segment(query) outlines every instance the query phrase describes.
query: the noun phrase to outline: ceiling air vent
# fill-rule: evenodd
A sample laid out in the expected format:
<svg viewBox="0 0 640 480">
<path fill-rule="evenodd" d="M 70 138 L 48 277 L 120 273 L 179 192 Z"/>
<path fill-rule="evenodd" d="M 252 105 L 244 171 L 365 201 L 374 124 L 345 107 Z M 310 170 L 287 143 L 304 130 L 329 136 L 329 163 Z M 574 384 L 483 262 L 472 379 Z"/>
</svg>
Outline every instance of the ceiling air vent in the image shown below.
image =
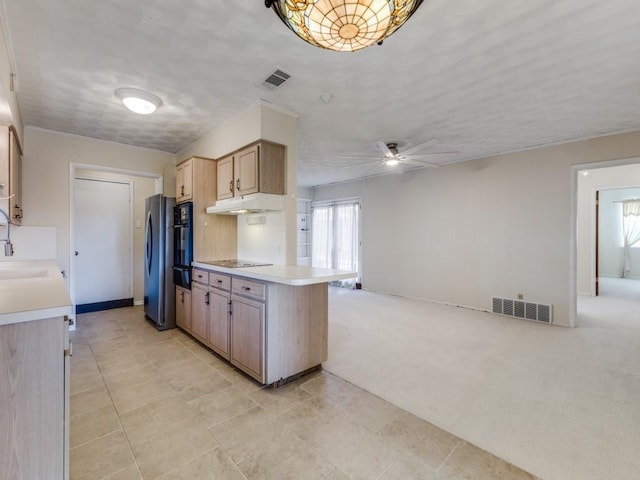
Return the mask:
<svg viewBox="0 0 640 480">
<path fill-rule="evenodd" d="M 267 78 L 259 85 L 265 88 L 271 90 L 281 87 L 285 82 L 291 78 L 290 74 L 278 68 L 273 72 L 267 76 Z"/>
</svg>

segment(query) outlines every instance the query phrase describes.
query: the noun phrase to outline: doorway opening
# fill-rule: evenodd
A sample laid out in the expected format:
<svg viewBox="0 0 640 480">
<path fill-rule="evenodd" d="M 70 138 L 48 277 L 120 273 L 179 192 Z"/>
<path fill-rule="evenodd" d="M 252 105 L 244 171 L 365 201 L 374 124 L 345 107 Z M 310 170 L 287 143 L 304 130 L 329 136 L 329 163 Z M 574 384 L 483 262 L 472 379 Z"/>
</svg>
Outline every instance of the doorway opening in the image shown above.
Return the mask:
<svg viewBox="0 0 640 480">
<path fill-rule="evenodd" d="M 575 250 L 572 258 L 575 262 L 575 282 L 572 289 L 575 300 L 575 312 L 572 316 L 572 326 L 613 327 L 627 327 L 640 328 L 640 247 L 640 242 L 625 248 L 625 233 L 627 233 L 627 243 L 632 240 L 628 231 L 628 222 L 623 221 L 623 206 L 626 201 L 640 198 L 640 165 L 637 158 L 622 161 L 602 162 L 574 167 L 575 190 Z"/>
<path fill-rule="evenodd" d="M 70 296 L 76 313 L 80 313 L 143 303 L 144 294 L 144 202 L 147 197 L 163 191 L 163 179 L 161 175 L 82 164 L 70 164 L 70 254 L 69 284 Z M 93 230 L 100 231 L 100 235 L 96 236 Z"/>
</svg>

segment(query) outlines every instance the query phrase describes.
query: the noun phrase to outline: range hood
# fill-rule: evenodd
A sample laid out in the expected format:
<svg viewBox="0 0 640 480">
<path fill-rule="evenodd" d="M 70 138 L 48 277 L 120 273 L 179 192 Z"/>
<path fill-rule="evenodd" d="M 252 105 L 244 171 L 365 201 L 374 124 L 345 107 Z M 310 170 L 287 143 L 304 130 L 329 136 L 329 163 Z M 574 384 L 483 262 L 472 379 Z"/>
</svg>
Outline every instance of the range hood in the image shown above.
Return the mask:
<svg viewBox="0 0 640 480">
<path fill-rule="evenodd" d="M 284 210 L 285 204 L 285 196 L 272 194 L 259 193 L 255 193 L 238 197 L 217 201 L 215 205 L 206 208 L 206 212 L 212 214 L 221 214 L 232 215 L 256 213 L 260 213 L 270 211 L 279 211 Z"/>
</svg>

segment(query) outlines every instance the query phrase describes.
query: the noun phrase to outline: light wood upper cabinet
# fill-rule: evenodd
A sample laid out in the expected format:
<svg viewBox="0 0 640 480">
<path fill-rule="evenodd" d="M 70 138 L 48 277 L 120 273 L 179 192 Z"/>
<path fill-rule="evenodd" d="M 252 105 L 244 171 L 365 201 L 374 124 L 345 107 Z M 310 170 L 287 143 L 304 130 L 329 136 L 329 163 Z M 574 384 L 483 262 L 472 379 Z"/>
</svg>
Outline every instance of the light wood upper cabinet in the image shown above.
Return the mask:
<svg viewBox="0 0 640 480">
<path fill-rule="evenodd" d="M 0 197 L 12 197 L 8 200 L 0 201 L 0 206 L 9 216 L 12 224 L 20 225 L 23 217 L 21 190 L 22 180 L 22 168 L 21 149 L 14 131 L 12 127 L 0 126 Z"/>
<path fill-rule="evenodd" d="M 233 169 L 234 161 L 233 156 L 229 156 L 217 161 L 217 200 L 220 200 L 230 198 L 234 196 L 235 187 L 234 184 Z"/>
<path fill-rule="evenodd" d="M 260 145 L 255 145 L 237 153 L 234 157 L 235 188 L 235 195 L 238 196 L 259 192 L 259 157 Z"/>
<path fill-rule="evenodd" d="M 176 203 L 179 203 L 192 200 L 193 196 L 193 165 L 194 159 L 191 158 L 177 166 L 176 179 Z"/>
<path fill-rule="evenodd" d="M 217 200 L 221 200 L 235 196 L 240 196 L 258 192 L 284 195 L 285 191 L 285 146 L 265 141 L 260 142 L 250 145 L 218 161 L 218 191 Z"/>
</svg>

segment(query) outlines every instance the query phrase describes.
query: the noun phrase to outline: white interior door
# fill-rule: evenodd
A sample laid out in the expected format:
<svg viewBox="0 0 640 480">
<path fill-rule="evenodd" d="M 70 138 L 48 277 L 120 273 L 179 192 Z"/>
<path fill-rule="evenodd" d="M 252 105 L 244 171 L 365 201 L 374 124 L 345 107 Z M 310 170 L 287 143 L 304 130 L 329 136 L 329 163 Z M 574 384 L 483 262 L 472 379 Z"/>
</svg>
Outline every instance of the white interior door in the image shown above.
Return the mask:
<svg viewBox="0 0 640 480">
<path fill-rule="evenodd" d="M 110 181 L 76 178 L 74 182 L 74 258 L 72 274 L 74 279 L 76 305 L 127 299 L 132 297 L 131 272 L 131 248 L 132 238 L 130 184 Z"/>
</svg>

